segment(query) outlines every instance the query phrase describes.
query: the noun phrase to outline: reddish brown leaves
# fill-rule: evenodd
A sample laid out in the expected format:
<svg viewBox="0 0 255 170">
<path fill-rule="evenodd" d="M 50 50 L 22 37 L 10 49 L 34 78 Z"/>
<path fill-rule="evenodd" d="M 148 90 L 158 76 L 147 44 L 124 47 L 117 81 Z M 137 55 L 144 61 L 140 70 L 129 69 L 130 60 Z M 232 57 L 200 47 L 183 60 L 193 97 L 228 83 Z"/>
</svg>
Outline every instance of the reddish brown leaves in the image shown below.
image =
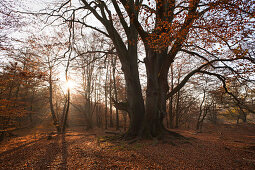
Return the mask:
<svg viewBox="0 0 255 170">
<path fill-rule="evenodd" d="M 214 126 L 206 126 L 205 132 L 197 134 L 190 131 L 179 130 L 180 133 L 187 137 L 191 137 L 194 139 L 184 140 L 166 140 L 163 142 L 141 141 L 131 144 L 131 145 L 124 141 L 112 140 L 106 140 L 103 138 L 97 138 L 89 134 L 100 133 L 95 131 L 87 132 L 78 131 L 74 132 L 69 132 L 65 135 L 55 136 L 50 140 L 44 139 L 37 141 L 31 138 L 24 138 L 23 142 L 28 144 L 6 154 L 0 154 L 0 166 L 7 168 L 46 168 L 91 169 L 145 169 L 214 169 L 253 169 L 255 157 L 254 152 L 254 125 L 245 125 L 241 126 L 229 125 Z M 10 143 L 15 142 L 15 140 L 11 140 Z M 20 144 L 15 146 L 21 146 Z"/>
</svg>

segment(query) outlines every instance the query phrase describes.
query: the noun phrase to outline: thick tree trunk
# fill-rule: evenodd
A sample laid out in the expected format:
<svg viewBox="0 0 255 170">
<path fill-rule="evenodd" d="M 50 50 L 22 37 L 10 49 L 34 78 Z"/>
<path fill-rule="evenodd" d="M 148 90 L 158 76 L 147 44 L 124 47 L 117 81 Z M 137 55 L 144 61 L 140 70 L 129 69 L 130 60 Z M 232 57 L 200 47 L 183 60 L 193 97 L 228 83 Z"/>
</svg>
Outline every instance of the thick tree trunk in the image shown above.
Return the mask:
<svg viewBox="0 0 255 170">
<path fill-rule="evenodd" d="M 116 49 L 122 66 L 122 70 L 124 73 L 125 80 L 126 82 L 127 92 L 128 112 L 130 120 L 129 128 L 128 129 L 125 135 L 127 138 L 131 138 L 140 136 L 142 133 L 143 126 L 142 125 L 144 121 L 145 110 L 144 105 L 144 101 L 143 99 L 141 86 L 139 76 L 138 67 L 137 44 L 138 34 L 136 29 L 134 25 L 132 23 L 129 28 L 128 41 L 128 48 L 124 47 L 126 46 L 121 46 L 122 42 L 118 42 L 114 37 L 113 42 Z M 111 29 L 107 31 L 111 32 Z"/>
<path fill-rule="evenodd" d="M 164 126 L 163 125 L 163 118 L 166 113 L 166 95 L 168 90 L 167 75 L 168 71 L 167 68 L 162 67 L 164 55 L 166 55 L 166 51 L 157 52 L 152 49 L 147 48 L 146 51 L 146 60 L 145 60 L 147 75 L 147 80 L 146 103 L 146 115 L 145 119 L 144 126 L 143 136 L 147 138 L 154 137 L 158 137 L 162 135 L 165 130 Z"/>
<path fill-rule="evenodd" d="M 130 120 L 129 128 L 128 129 L 126 133 L 126 137 L 130 138 L 140 136 L 142 133 L 142 127 L 144 120 L 145 110 L 140 81 L 139 76 L 137 58 L 137 47 L 129 44 L 130 46 L 128 52 L 128 56 L 130 56 L 128 62 L 122 62 L 122 69 L 124 73 L 126 84 L 127 96 L 128 108 L 128 113 Z"/>
<path fill-rule="evenodd" d="M 247 115 L 244 111 L 243 109 L 240 109 L 241 114 L 240 117 L 242 119 L 243 123 L 246 123 L 247 121 Z"/>
<path fill-rule="evenodd" d="M 127 114 L 125 113 L 123 113 L 123 117 L 124 121 L 123 127 L 124 133 L 126 131 L 127 121 Z M 125 112 L 124 110 L 123 112 Z"/>
<path fill-rule="evenodd" d="M 128 129 L 126 133 L 126 137 L 136 137 L 140 135 L 142 131 L 142 124 L 144 120 L 144 112 L 145 114 L 144 101 L 142 95 L 141 87 L 139 79 L 139 75 L 138 73 L 136 74 L 137 71 L 135 69 L 133 70 L 127 74 L 125 74 L 126 83 L 127 87 L 127 96 L 128 108 L 128 112 L 130 120 L 130 124 Z"/>
<path fill-rule="evenodd" d="M 91 105 L 91 101 L 90 96 L 87 96 L 86 98 L 85 109 L 84 116 L 85 114 L 87 127 L 86 129 L 88 130 L 93 128 L 92 112 Z"/>
<path fill-rule="evenodd" d="M 247 123 L 247 116 L 245 115 L 243 115 L 243 120 L 242 118 L 243 122 L 243 123 Z"/>
<path fill-rule="evenodd" d="M 236 124 L 238 125 L 239 124 L 240 116 L 239 114 L 237 117 Z"/>
</svg>

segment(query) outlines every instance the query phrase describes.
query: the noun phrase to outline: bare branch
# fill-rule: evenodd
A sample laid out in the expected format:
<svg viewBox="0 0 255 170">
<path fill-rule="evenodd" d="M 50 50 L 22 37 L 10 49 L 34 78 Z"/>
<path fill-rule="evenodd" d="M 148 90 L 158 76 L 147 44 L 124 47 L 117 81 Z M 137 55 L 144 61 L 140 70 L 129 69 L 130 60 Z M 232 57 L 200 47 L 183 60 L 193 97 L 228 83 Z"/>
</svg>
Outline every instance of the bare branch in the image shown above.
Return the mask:
<svg viewBox="0 0 255 170">
<path fill-rule="evenodd" d="M 205 71 L 198 71 L 201 73 L 214 76 L 216 77 L 222 82 L 223 86 L 224 89 L 226 93 L 233 97 L 234 99 L 237 103 L 236 104 L 241 108 L 239 109 L 243 109 L 247 110 L 252 113 L 255 114 L 255 111 L 250 108 L 240 101 L 234 94 L 229 91 L 226 84 L 225 79 L 223 76 L 216 73 L 213 73 Z"/>
</svg>

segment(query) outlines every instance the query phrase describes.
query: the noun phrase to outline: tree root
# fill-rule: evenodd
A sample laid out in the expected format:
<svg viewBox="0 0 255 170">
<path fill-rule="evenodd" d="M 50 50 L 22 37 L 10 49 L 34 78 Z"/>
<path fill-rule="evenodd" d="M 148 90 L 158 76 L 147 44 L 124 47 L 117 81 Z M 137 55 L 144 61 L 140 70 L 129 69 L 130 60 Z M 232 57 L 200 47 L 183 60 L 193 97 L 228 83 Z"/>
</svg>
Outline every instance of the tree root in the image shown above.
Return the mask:
<svg viewBox="0 0 255 170">
<path fill-rule="evenodd" d="M 137 142 L 141 140 L 141 137 L 137 137 L 128 141 L 128 144 L 132 144 Z"/>
<path fill-rule="evenodd" d="M 117 132 L 110 131 L 106 131 L 104 132 L 108 134 L 121 135 L 121 133 Z"/>
</svg>

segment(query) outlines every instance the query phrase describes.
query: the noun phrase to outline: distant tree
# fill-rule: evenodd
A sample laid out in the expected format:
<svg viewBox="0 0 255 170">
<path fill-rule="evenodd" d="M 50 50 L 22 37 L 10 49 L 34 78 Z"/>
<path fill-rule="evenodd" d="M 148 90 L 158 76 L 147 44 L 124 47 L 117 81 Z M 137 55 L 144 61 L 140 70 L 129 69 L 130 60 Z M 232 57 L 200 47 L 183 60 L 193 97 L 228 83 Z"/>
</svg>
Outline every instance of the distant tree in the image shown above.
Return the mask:
<svg viewBox="0 0 255 170">
<path fill-rule="evenodd" d="M 226 119 L 226 120 L 231 121 L 235 120 L 238 124 L 241 119 L 243 123 L 247 122 L 247 117 L 251 112 L 245 108 L 248 107 L 251 109 L 253 108 L 252 103 L 252 96 L 254 95 L 254 91 L 252 91 L 252 85 L 249 85 L 249 82 L 243 81 L 238 80 L 236 77 L 233 77 L 226 85 L 231 93 L 238 99 L 238 101 L 234 100 L 233 101 L 233 96 L 226 95 L 226 93 L 224 93 L 224 89 L 220 88 L 214 90 L 210 92 L 210 94 L 213 98 L 215 103 L 220 108 L 214 108 L 216 109 L 221 113 L 218 113 Z M 216 116 L 217 115 L 212 116 L 215 118 Z M 239 104 L 242 103 L 242 105 Z"/>
<path fill-rule="evenodd" d="M 75 53 L 77 54 L 75 67 L 77 72 L 81 73 L 79 77 L 81 78 L 81 89 L 77 92 L 82 96 L 82 100 L 80 102 L 76 102 L 72 103 L 76 109 L 83 113 L 86 119 L 87 129 L 92 129 L 94 125 L 93 118 L 95 115 L 97 122 L 97 126 L 102 126 L 102 114 L 97 110 L 101 110 L 100 100 L 101 102 L 101 86 L 103 86 L 101 83 L 102 73 L 101 69 L 104 67 L 104 63 L 98 59 L 106 58 L 106 53 L 103 49 L 104 43 L 100 38 L 99 34 L 92 33 L 92 34 L 82 37 L 84 41 L 80 43 L 82 44 L 77 44 L 75 48 Z M 106 97 L 105 100 L 106 105 L 105 112 L 105 127 L 107 127 L 107 105 L 108 87 L 107 80 L 104 84 L 105 87 L 104 92 Z M 109 74 L 110 73 L 106 72 L 106 81 L 109 77 Z"/>
<path fill-rule="evenodd" d="M 18 128 L 27 127 L 33 123 L 33 114 L 40 112 L 36 108 L 39 104 L 39 100 L 44 101 L 36 94 L 40 94 L 40 89 L 45 80 L 46 75 L 42 72 L 40 70 L 37 59 L 30 55 L 19 51 L 16 56 L 13 56 L 12 60 L 7 65 L 3 66 L 0 72 L 0 130 L 1 136 L 11 128 Z"/>
<path fill-rule="evenodd" d="M 33 35 L 29 37 L 27 43 L 29 47 L 27 53 L 41 60 L 38 62 L 41 64 L 41 68 L 47 75 L 46 80 L 48 83 L 48 100 L 53 123 L 57 131 L 60 132 L 64 130 L 66 114 L 68 111 L 68 97 L 70 93 L 68 88 L 66 89 L 67 91 L 62 103 L 62 101 L 57 103 L 57 100 L 61 100 L 61 98 L 55 95 L 57 90 L 57 85 L 59 77 L 58 75 L 60 63 L 61 64 L 67 63 L 64 73 L 66 78 L 68 77 L 68 69 L 70 60 L 70 56 L 69 58 L 65 56 L 66 48 L 68 48 L 68 43 L 65 38 L 64 34 L 59 32 L 51 36 Z M 63 37 L 61 39 L 56 39 L 57 37 L 55 35 Z M 63 103 L 63 105 L 54 105 L 58 103 L 58 104 Z M 61 107 L 61 111 L 59 110 Z"/>
</svg>

